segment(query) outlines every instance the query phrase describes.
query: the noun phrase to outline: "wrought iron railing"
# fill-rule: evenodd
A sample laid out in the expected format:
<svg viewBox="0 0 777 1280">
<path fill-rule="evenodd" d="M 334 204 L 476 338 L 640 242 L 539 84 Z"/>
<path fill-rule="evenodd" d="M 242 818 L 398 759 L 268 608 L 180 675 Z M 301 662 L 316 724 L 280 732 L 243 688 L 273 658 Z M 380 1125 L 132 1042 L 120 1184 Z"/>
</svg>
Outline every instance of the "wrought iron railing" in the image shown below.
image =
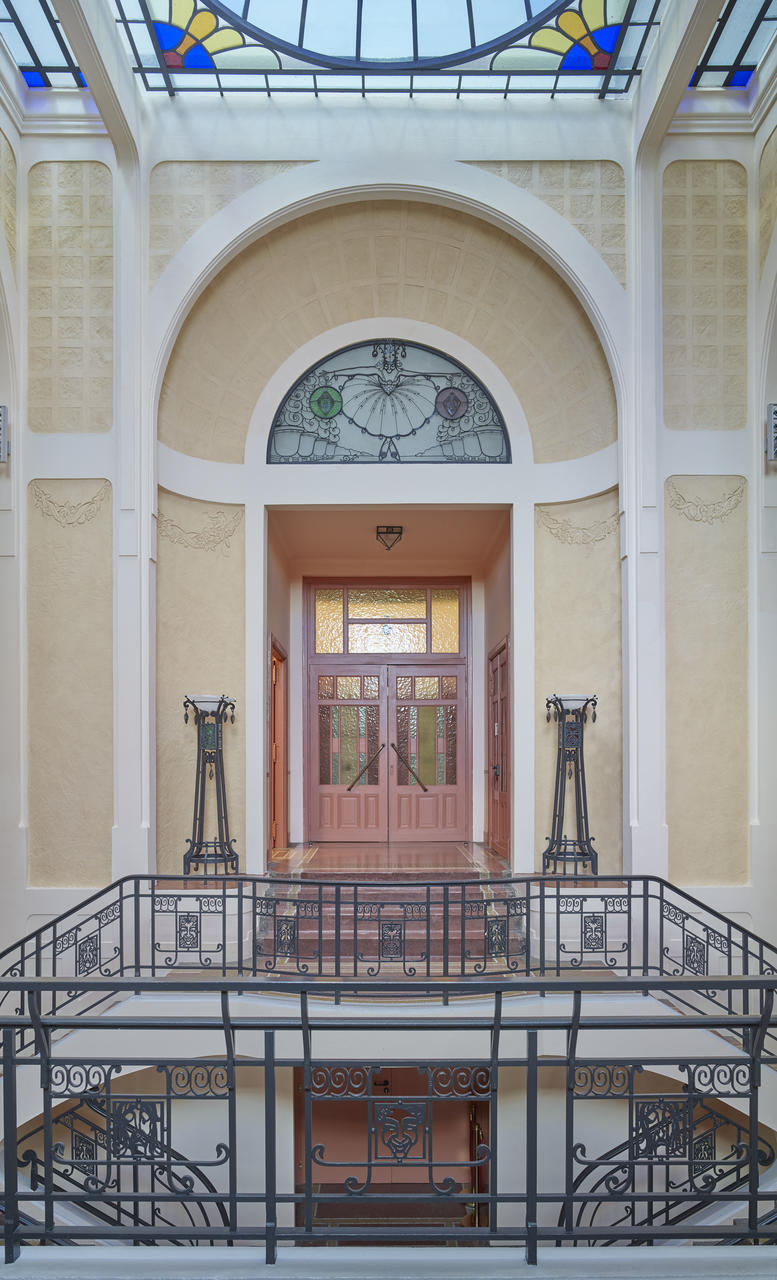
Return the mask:
<svg viewBox="0 0 777 1280">
<path fill-rule="evenodd" d="M 711 1204 L 713 1191 L 730 1191 L 742 1186 L 749 1178 L 749 1133 L 733 1116 L 688 1094 L 680 1097 L 668 1095 L 663 1086 L 660 1094 L 636 1093 L 633 1078 L 627 1101 L 628 1137 L 600 1156 L 589 1158 L 584 1143 L 575 1148 L 574 1159 L 582 1167 L 572 1183 L 575 1195 L 587 1194 L 588 1199 L 578 1199 L 573 1209 L 575 1226 L 610 1223 L 613 1227 L 625 1223 L 650 1230 L 657 1225 L 677 1225 Z M 663 1192 L 661 1206 L 648 1199 L 643 1206 L 637 1198 L 625 1204 L 614 1201 L 613 1190 L 637 1193 L 641 1190 Z M 758 1164 L 766 1170 L 775 1160 L 774 1146 L 761 1134 L 758 1141 Z M 697 1199 L 690 1202 L 671 1198 L 674 1191 L 693 1191 Z M 564 1227 L 570 1207 L 567 1203 L 559 1214 L 559 1225 Z"/>
<path fill-rule="evenodd" d="M 35 1190 L 20 1187 L 14 1141 L 4 1146 L 5 1258 L 12 1261 L 22 1242 L 146 1240 L 257 1244 L 273 1262 L 278 1244 L 375 1240 L 375 1226 L 353 1214 L 337 1217 L 331 1206 L 385 1206 L 379 1237 L 383 1240 L 523 1244 L 530 1263 L 544 1244 L 742 1239 L 742 1224 L 711 1224 L 692 1215 L 699 1206 L 746 1212 L 747 1231 L 760 1239 L 777 1240 L 777 1224 L 763 1220 L 775 1193 L 758 1187 L 767 1147 L 758 1110 L 763 1082 L 777 1065 L 768 1037 L 774 1025 L 774 977 L 719 978 L 717 1004 L 704 1004 L 707 978 L 622 976 L 616 1003 L 601 997 L 614 989 L 608 974 L 440 983 L 409 1005 L 406 984 L 309 982 L 172 975 L 168 978 L 3 979 L 13 1009 L 0 1016 L 5 1133 L 16 1134 L 20 1112 L 41 1116 Z M 116 1187 L 62 1185 L 57 1116 L 77 1105 L 103 1117 L 166 1116 L 165 1145 L 208 1173 L 214 1192 L 153 1178 L 160 1159 L 156 1141 L 124 1142 L 121 1155 L 133 1189 L 121 1191 L 122 1214 L 112 1216 Z M 615 1179 L 607 1189 L 607 1221 L 589 1213 L 593 1188 L 578 1181 L 588 1151 L 605 1131 L 627 1143 L 640 1178 Z M 686 1176 L 663 1181 L 668 1157 L 658 1136 L 663 1124 L 668 1146 L 706 1110 L 730 1113 L 737 1134 L 725 1156 L 718 1125 L 715 1148 L 682 1155 Z M 475 1202 L 474 1224 L 391 1223 L 389 1209 L 404 1199 L 428 1211 L 458 1201 Z M 454 1151 L 444 1145 L 456 1107 L 477 1110 L 481 1139 Z M 62 1210 L 102 1202 L 108 1219 L 78 1224 Z M 730 1159 L 736 1186 L 707 1176 L 712 1160 Z M 340 1153 L 332 1144 L 346 1128 L 362 1145 Z M 214 1208 L 207 1223 L 193 1221 L 192 1199 Z M 679 1000 L 705 1008 L 680 1015 L 664 1002 Z M 111 1010 L 82 1012 L 112 995 Z M 40 1225 L 22 1220 L 42 1204 Z M 329 1130 L 319 1127 L 323 1107 L 331 1111 Z M 165 997 L 160 1006 L 134 995 Z"/>
<path fill-rule="evenodd" d="M 506 879 L 423 882 L 332 881 L 210 876 L 206 878 L 130 877 L 119 880 L 0 954 L 0 971 L 7 977 L 67 977 L 79 980 L 60 991 L 44 989 L 40 1013 L 76 1007 L 82 1014 L 112 998 L 107 994 L 89 996 L 79 981 L 90 976 L 156 978 L 185 970 L 238 978 L 337 979 L 346 984 L 384 978 L 422 984 L 450 980 L 552 977 L 585 972 L 617 978 L 691 976 L 699 980 L 691 993 L 675 992 L 671 1000 L 685 1008 L 714 1009 L 730 1014 L 752 1012 L 748 985 L 721 986 L 721 978 L 777 975 L 777 948 L 679 889 L 656 877 L 518 877 Z M 0 1016 L 11 1009 L 8 995 L 0 998 Z"/>
<path fill-rule="evenodd" d="M 169 1093 L 148 1098 L 112 1098 L 92 1089 L 83 1100 L 50 1116 L 48 1132 L 46 1120 L 26 1130 L 17 1144 L 19 1168 L 28 1172 L 31 1193 L 49 1184 L 56 1193 L 78 1192 L 78 1208 L 104 1223 L 155 1228 L 165 1227 L 228 1226 L 227 1215 L 216 1187 L 202 1168 L 168 1145 L 171 1122 Z M 169 1193 L 170 1203 L 178 1209 L 177 1217 L 166 1212 L 167 1202 L 156 1197 L 156 1191 Z M 198 1244 L 202 1241 L 184 1234 L 171 1240 L 176 1245 Z M 226 1153 L 220 1150 L 209 1164 L 218 1167 L 226 1162 Z M 147 1204 L 137 1197 L 145 1184 L 150 1193 Z M 155 1244 L 151 1236 L 142 1242 Z"/>
</svg>

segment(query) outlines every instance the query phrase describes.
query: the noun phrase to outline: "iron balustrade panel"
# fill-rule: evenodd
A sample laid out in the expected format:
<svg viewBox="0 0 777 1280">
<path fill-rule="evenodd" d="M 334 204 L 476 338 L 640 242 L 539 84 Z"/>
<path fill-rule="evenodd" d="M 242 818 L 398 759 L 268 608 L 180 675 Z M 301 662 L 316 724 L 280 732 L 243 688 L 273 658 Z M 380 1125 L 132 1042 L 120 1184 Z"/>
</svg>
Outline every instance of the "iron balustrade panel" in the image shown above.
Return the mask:
<svg viewBox="0 0 777 1280">
<path fill-rule="evenodd" d="M 107 1006 L 113 995 L 86 994 L 81 981 L 91 977 L 155 977 L 185 970 L 231 977 L 426 981 L 432 979 L 549 977 L 580 973 L 704 979 L 689 992 L 665 995 L 678 1008 L 741 1014 L 761 1012 L 761 996 L 747 987 L 721 983 L 724 978 L 777 975 L 777 948 L 678 889 L 655 877 L 595 877 L 538 876 L 434 882 L 329 881 L 214 875 L 203 877 L 126 877 L 9 947 L 0 958 L 5 978 L 47 977 L 76 979 L 69 989 L 42 991 L 41 1013 L 87 1012 L 95 1000 Z M 23 994 L 0 993 L 0 1014 L 26 1013 Z"/>
<path fill-rule="evenodd" d="M 777 1242 L 772 1192 L 758 1189 L 760 1173 L 774 1162 L 774 1151 L 758 1120 L 759 1093 L 765 1073 L 777 1070 L 766 1032 L 774 1023 L 774 989 L 767 978 L 721 980 L 722 1003 L 750 1004 L 758 1013 L 731 1015 L 716 1008 L 679 1017 L 659 1002 L 638 1000 L 602 1012 L 603 977 L 543 979 L 546 1001 L 527 1002 L 537 979 L 471 979 L 423 987 L 424 1000 L 401 1012 L 377 1008 L 373 997 L 401 998 L 403 982 L 349 984 L 346 1003 L 335 1002 L 342 986 L 295 980 L 236 981 L 213 977 L 111 978 L 5 980 L 11 1004 L 26 1010 L 3 1023 L 3 1102 L 6 1133 L 16 1132 L 20 1101 L 34 1117 L 4 1149 L 6 1261 L 27 1241 L 136 1241 L 142 1244 L 255 1244 L 274 1262 L 278 1242 L 324 1243 L 332 1240 L 433 1241 L 522 1243 L 531 1262 L 543 1246 L 639 1243 L 668 1239 L 742 1239 L 742 1225 L 707 1225 L 700 1211 L 746 1209 L 748 1236 Z M 667 998 L 703 996 L 707 977 L 623 978 L 618 990 Z M 106 992 L 198 996 L 192 1014 L 180 1000 L 171 1016 L 136 1001 L 101 1016 L 91 1007 Z M 301 1072 L 304 1096 L 297 1148 L 302 1170 L 290 1172 L 291 1072 Z M 448 1144 L 463 1107 L 471 1123 L 469 1147 Z M 347 1120 L 358 1143 L 338 1153 L 336 1136 Z M 88 1029 L 90 1056 L 77 1056 L 78 1039 L 63 1034 Z M 187 1056 L 162 1057 L 165 1047 L 186 1042 Z M 322 1107 L 331 1110 L 328 1137 L 317 1126 Z M 401 1220 L 395 1210 L 412 1200 L 413 1213 Z M 660 1054 L 644 1055 L 644 1044 L 660 1046 Z M 73 999 L 66 1009 L 58 999 L 68 989 Z M 376 1227 L 375 1206 L 386 1212 Z"/>
</svg>

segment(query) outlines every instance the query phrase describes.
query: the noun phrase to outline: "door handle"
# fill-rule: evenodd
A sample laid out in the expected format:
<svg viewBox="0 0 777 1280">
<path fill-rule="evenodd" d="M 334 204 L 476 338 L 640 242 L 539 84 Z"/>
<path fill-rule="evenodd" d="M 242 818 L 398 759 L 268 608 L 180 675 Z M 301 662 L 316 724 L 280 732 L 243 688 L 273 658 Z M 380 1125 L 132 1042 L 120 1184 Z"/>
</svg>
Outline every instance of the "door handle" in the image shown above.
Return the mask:
<svg viewBox="0 0 777 1280">
<path fill-rule="evenodd" d="M 409 762 L 397 748 L 395 744 L 391 741 L 390 745 L 401 762 L 406 766 L 413 777 L 420 786 L 424 792 L 428 792 L 428 787 L 423 783 Z"/>
<path fill-rule="evenodd" d="M 345 790 L 349 793 L 355 785 L 374 762 L 378 758 L 385 746 L 385 743 L 382 743 L 377 751 L 365 764 L 357 776 Z"/>
</svg>

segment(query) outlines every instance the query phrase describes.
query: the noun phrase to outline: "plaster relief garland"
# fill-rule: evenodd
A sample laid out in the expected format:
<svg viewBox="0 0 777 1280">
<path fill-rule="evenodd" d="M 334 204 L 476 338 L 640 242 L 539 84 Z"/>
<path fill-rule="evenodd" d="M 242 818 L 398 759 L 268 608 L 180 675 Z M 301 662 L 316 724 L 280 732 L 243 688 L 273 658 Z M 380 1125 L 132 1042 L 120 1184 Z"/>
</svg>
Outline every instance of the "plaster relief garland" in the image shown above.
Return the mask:
<svg viewBox="0 0 777 1280">
<path fill-rule="evenodd" d="M 53 519 L 62 527 L 85 524 L 96 517 L 111 491 L 111 483 L 106 480 L 94 496 L 79 503 L 72 503 L 67 500 L 61 503 L 56 502 L 52 495 L 42 488 L 38 481 L 32 481 L 29 487 L 32 500 L 45 517 Z"/>
<path fill-rule="evenodd" d="M 568 545 L 593 545 L 618 531 L 620 517 L 617 512 L 605 519 L 588 526 L 575 526 L 569 519 L 553 517 L 543 506 L 537 506 L 537 511 L 540 521 L 550 534 L 559 541 Z"/>
<path fill-rule="evenodd" d="M 666 481 L 666 492 L 669 505 L 690 521 L 710 523 L 724 520 L 740 505 L 745 493 L 746 481 L 742 477 L 733 490 L 723 498 L 716 501 L 705 502 L 697 498 L 686 498 L 677 488 L 672 480 Z"/>
<path fill-rule="evenodd" d="M 200 530 L 185 531 L 173 518 L 158 514 L 158 532 L 159 536 L 189 548 L 213 551 L 220 548 L 223 554 L 227 553 L 231 545 L 230 540 L 234 535 L 243 518 L 243 509 L 239 508 L 229 518 L 223 510 L 208 516 L 206 525 Z"/>
</svg>

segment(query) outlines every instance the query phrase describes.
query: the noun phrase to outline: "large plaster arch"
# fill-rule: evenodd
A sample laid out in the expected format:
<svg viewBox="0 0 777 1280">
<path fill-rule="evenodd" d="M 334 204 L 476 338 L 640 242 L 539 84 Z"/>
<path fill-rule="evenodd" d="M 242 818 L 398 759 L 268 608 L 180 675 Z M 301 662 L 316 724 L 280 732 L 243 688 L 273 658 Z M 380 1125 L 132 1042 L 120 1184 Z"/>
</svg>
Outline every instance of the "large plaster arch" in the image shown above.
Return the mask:
<svg viewBox="0 0 777 1280">
<path fill-rule="evenodd" d="M 557 462 L 597 452 L 617 439 L 618 410 L 611 370 L 599 338 L 579 300 L 555 270 L 521 240 L 477 216 L 425 201 L 365 199 L 306 214 L 261 236 L 228 263 L 199 297 L 182 325 L 165 370 L 157 417 L 158 440 L 176 450 L 215 462 L 243 460 L 251 408 L 272 372 L 304 341 L 347 320 L 371 320 L 387 311 L 408 321 L 428 320 L 460 335 L 500 365 L 526 408 L 536 462 Z"/>
<path fill-rule="evenodd" d="M 354 164 L 319 162 L 302 165 L 244 193 L 214 215 L 190 238 L 164 270 L 151 293 L 146 348 L 152 416 L 156 422 L 161 387 L 175 342 L 195 302 L 220 272 L 247 247 L 270 232 L 309 213 L 339 205 L 370 200 L 396 199 L 424 202 L 464 212 L 504 230 L 542 258 L 570 288 L 597 333 L 609 367 L 620 412 L 623 405 L 631 360 L 628 296 L 600 256 L 572 224 L 532 194 L 474 166 L 442 159 L 425 162 L 369 159 L 358 165 L 359 183 L 354 182 Z"/>
</svg>

